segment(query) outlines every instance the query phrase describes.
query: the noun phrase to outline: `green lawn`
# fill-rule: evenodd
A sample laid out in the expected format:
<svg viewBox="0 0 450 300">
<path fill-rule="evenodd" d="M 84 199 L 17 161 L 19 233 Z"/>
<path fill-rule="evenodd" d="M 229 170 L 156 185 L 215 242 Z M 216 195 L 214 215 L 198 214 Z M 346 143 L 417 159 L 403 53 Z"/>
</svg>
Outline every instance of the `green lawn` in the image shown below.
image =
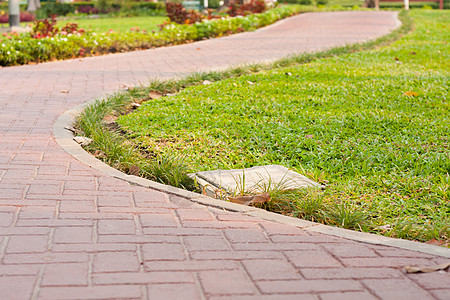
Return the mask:
<svg viewBox="0 0 450 300">
<path fill-rule="evenodd" d="M 136 112 L 119 118 L 118 122 L 133 142 L 150 153 L 182 153 L 192 170 L 201 170 L 237 168 L 268 164 L 281 164 L 306 174 L 328 185 L 324 192 L 313 191 L 277 194 L 267 209 L 335 225 L 380 233 L 391 236 L 425 241 L 434 238 L 448 240 L 450 236 L 450 126 L 450 106 L 448 101 L 449 21 L 449 12 L 416 10 L 410 13 L 416 22 L 414 32 L 389 46 L 378 49 L 325 59 L 301 66 L 273 70 L 186 89 L 174 96 L 148 101 Z"/>
<path fill-rule="evenodd" d="M 63 25 L 67 23 L 77 23 L 79 27 L 83 28 L 87 30 L 91 29 L 95 32 L 100 33 L 108 32 L 110 30 L 117 32 L 130 32 L 130 29 L 138 27 L 142 30 L 146 30 L 148 31 L 155 30 L 159 30 L 158 25 L 164 23 L 167 19 L 167 17 L 161 16 L 142 16 L 138 17 L 114 18 L 85 19 L 70 19 L 62 21 L 58 21 L 58 25 Z"/>
<path fill-rule="evenodd" d="M 331 6 L 338 5 L 345 7 L 362 7 L 365 1 L 357 0 L 328 0 L 327 6 Z M 430 6 L 434 8 L 438 8 L 439 4 L 436 2 L 425 2 L 427 1 L 415 2 L 417 1 L 411 2 L 410 0 L 410 8 L 421 8 L 425 6 Z M 403 3 L 402 1 L 394 2 L 390 2 L 381 0 L 380 3 L 380 8 L 394 8 L 399 9 L 403 8 Z"/>
</svg>

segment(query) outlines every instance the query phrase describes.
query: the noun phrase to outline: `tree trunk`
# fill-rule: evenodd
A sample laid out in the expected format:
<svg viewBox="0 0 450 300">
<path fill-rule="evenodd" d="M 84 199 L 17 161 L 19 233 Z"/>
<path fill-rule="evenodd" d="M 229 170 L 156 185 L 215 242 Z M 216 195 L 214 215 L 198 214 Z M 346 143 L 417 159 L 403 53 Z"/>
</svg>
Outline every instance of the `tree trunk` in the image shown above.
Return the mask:
<svg viewBox="0 0 450 300">
<path fill-rule="evenodd" d="M 379 0 L 365 0 L 365 2 L 363 6 L 364 7 L 368 8 L 372 8 L 379 9 Z"/>
<path fill-rule="evenodd" d="M 28 11 L 33 12 L 37 10 L 37 9 L 41 7 L 40 0 L 28 0 L 27 12 Z"/>
<path fill-rule="evenodd" d="M 9 23 L 10 27 L 16 27 L 20 26 L 20 0 L 9 0 L 8 6 L 9 10 Z"/>
</svg>

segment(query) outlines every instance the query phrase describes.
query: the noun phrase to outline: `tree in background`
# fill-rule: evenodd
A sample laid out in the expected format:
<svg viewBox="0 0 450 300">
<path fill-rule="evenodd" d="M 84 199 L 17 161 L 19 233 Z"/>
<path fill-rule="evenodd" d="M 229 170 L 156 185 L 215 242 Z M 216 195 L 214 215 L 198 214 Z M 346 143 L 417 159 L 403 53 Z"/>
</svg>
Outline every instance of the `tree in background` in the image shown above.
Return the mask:
<svg viewBox="0 0 450 300">
<path fill-rule="evenodd" d="M 28 0 L 28 2 L 27 11 L 31 12 L 35 12 L 37 9 L 41 7 L 40 0 Z"/>
<path fill-rule="evenodd" d="M 9 16 L 9 23 L 10 27 L 16 27 L 20 26 L 20 0 L 9 0 L 8 4 Z"/>
<path fill-rule="evenodd" d="M 374 8 L 379 9 L 379 0 L 365 0 L 365 2 L 363 6 L 369 8 Z"/>
</svg>

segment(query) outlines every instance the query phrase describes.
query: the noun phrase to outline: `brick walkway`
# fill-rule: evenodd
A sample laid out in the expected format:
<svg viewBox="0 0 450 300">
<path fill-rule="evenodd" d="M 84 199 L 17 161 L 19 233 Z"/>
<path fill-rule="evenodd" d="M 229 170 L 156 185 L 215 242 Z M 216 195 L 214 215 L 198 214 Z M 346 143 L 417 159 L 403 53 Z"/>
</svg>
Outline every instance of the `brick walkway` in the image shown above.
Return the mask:
<svg viewBox="0 0 450 300">
<path fill-rule="evenodd" d="M 214 69 L 251 61 L 275 59 L 292 53 L 318 49 L 372 38 L 386 33 L 397 24 L 394 12 L 341 12 L 299 15 L 259 31 L 186 45 L 84 59 L 6 68 L 0 70 L 0 299 L 315 299 L 450 299 L 450 278 L 447 272 L 413 275 L 406 275 L 400 270 L 403 265 L 422 265 L 444 262 L 444 258 L 391 247 L 366 244 L 326 235 L 314 234 L 298 228 L 194 204 L 185 199 L 129 184 L 107 176 L 84 165 L 59 148 L 52 135 L 52 127 L 57 117 L 67 109 L 86 100 L 118 90 L 125 84 L 136 84 L 155 77 L 166 78 L 198 70 Z"/>
</svg>

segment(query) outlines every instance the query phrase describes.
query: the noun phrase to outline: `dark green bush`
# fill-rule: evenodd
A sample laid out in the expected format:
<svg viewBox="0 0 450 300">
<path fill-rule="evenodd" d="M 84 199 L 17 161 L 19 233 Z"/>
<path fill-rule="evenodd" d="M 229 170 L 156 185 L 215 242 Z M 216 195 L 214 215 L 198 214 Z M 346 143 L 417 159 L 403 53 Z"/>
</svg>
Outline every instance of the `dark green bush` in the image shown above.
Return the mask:
<svg viewBox="0 0 450 300">
<path fill-rule="evenodd" d="M 116 15 L 130 16 L 153 15 L 163 15 L 164 13 L 165 6 L 163 2 L 156 2 L 158 3 L 148 1 L 144 2 L 125 0 L 127 1 L 111 0 L 98 0 L 95 7 L 104 13 L 108 13 Z"/>
<path fill-rule="evenodd" d="M 150 2 L 136 2 L 126 1 L 119 7 L 118 14 L 121 16 L 135 16 L 158 15 L 165 15 L 165 6 L 163 2 L 156 2 L 158 3 Z"/>
<path fill-rule="evenodd" d="M 293 4 L 308 5 L 312 5 L 313 3 L 313 1 L 311 0 L 284 0 L 284 2 Z"/>
<path fill-rule="evenodd" d="M 41 7 L 37 12 L 38 18 L 46 18 L 52 15 L 63 16 L 74 13 L 84 6 L 89 6 L 97 8 L 101 13 L 105 14 L 107 13 L 118 14 L 126 16 L 151 15 L 160 15 L 164 14 L 164 3 L 160 2 L 156 3 L 152 2 L 122 1 L 98 0 L 100 1 L 87 1 L 66 3 L 46 2 L 41 3 Z"/>
<path fill-rule="evenodd" d="M 220 7 L 220 1 L 222 0 L 209 0 L 208 3 L 208 8 L 211 8 L 216 9 Z"/>
<path fill-rule="evenodd" d="M 60 16 L 64 16 L 70 13 L 74 13 L 76 9 L 76 5 L 69 3 L 46 2 L 41 4 L 41 8 L 37 10 L 37 14 L 38 18 L 45 18 L 49 17 L 53 15 Z"/>
</svg>

